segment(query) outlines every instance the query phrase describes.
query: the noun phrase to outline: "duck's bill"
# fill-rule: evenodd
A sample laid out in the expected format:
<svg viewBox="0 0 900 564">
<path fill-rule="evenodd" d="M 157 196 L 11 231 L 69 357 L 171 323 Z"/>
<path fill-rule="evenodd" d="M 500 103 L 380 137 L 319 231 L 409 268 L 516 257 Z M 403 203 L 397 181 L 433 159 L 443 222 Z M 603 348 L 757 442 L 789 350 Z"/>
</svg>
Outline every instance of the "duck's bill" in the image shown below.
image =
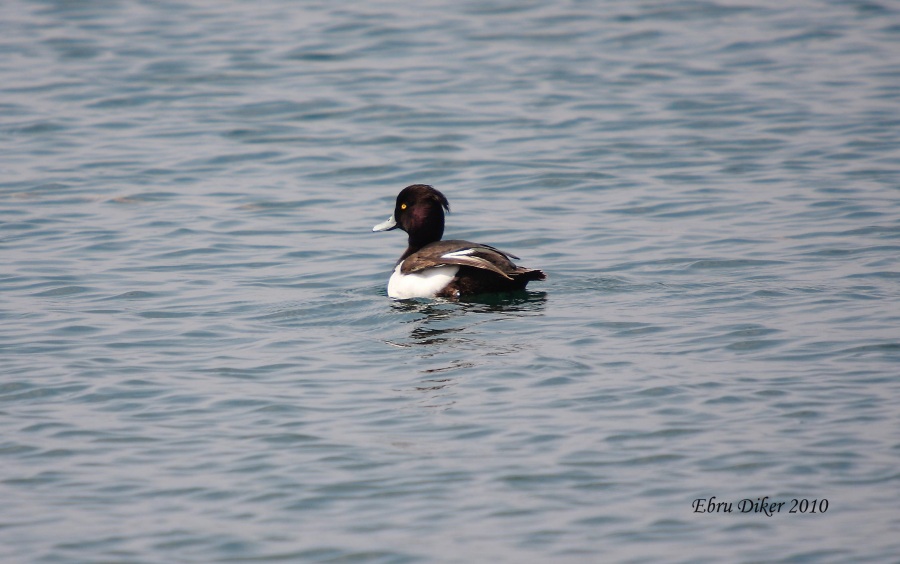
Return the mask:
<svg viewBox="0 0 900 564">
<path fill-rule="evenodd" d="M 389 219 L 385 221 L 374 226 L 372 229 L 373 232 L 386 231 L 391 230 L 397 227 L 397 224 L 392 214 L 392 216 Z"/>
</svg>

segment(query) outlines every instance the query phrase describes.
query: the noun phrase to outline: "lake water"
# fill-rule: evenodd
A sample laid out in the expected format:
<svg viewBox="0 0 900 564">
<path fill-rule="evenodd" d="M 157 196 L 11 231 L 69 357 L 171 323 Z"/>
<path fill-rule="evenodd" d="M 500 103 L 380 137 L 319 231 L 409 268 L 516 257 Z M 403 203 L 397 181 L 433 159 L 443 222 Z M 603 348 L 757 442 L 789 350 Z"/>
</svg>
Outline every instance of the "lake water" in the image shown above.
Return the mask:
<svg viewBox="0 0 900 564">
<path fill-rule="evenodd" d="M 0 9 L 0 556 L 2 562 L 810 562 L 897 561 L 900 539 L 900 7 L 888 1 L 677 1 L 173 2 L 7 0 Z M 390 214 L 397 191 L 411 183 L 431 183 L 450 197 L 447 235 L 496 245 L 550 276 L 524 294 L 462 302 L 393 302 L 385 283 L 405 244 L 405 234 L 369 232 Z M 780 509 L 754 512 L 760 498 Z"/>
</svg>

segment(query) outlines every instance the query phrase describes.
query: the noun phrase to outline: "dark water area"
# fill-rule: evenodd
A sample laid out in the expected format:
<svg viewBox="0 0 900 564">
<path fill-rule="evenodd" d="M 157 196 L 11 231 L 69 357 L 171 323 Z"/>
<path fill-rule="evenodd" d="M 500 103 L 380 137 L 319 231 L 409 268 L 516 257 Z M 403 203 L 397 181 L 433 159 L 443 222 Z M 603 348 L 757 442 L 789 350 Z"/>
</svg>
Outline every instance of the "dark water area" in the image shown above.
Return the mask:
<svg viewBox="0 0 900 564">
<path fill-rule="evenodd" d="M 723 562 L 885 562 L 897 559 L 900 444 L 900 8 L 891 2 L 363 2 L 83 2 L 11 0 L 0 7 L 0 560 L 4 562 Z M 462 301 L 393 301 L 385 284 L 406 242 L 402 234 L 369 232 L 390 214 L 397 191 L 413 182 L 433 184 L 451 199 L 446 236 L 496 245 L 550 276 L 524 293 Z M 763 497 L 779 511 L 754 511 Z"/>
</svg>

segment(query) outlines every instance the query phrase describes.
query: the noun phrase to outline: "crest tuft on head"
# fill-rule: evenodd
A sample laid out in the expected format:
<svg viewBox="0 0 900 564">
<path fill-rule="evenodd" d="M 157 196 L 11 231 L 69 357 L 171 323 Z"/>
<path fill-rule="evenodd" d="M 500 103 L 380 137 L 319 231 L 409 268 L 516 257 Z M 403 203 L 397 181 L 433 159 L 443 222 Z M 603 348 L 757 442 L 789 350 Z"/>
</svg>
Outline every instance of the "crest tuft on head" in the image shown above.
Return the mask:
<svg viewBox="0 0 900 564">
<path fill-rule="evenodd" d="M 414 194 L 415 194 L 416 199 L 427 200 L 429 199 L 437 203 L 449 213 L 450 209 L 449 201 L 441 192 L 429 185 L 421 184 L 416 184 L 406 187 L 402 192 L 401 190 L 400 198 Z"/>
</svg>

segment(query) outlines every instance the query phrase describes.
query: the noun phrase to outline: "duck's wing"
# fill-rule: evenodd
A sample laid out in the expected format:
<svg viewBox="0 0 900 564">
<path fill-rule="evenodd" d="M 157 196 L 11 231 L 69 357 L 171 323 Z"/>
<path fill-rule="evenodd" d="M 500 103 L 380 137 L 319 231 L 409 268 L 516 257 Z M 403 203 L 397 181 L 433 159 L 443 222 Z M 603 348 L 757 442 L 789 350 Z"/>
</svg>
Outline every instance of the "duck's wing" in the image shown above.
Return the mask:
<svg viewBox="0 0 900 564">
<path fill-rule="evenodd" d="M 400 270 L 404 274 L 414 273 L 429 268 L 449 265 L 466 266 L 491 271 L 504 278 L 511 280 L 510 274 L 516 272 L 516 265 L 509 259 L 517 257 L 488 245 L 480 244 L 460 240 L 436 241 L 427 245 L 404 260 Z"/>
</svg>

